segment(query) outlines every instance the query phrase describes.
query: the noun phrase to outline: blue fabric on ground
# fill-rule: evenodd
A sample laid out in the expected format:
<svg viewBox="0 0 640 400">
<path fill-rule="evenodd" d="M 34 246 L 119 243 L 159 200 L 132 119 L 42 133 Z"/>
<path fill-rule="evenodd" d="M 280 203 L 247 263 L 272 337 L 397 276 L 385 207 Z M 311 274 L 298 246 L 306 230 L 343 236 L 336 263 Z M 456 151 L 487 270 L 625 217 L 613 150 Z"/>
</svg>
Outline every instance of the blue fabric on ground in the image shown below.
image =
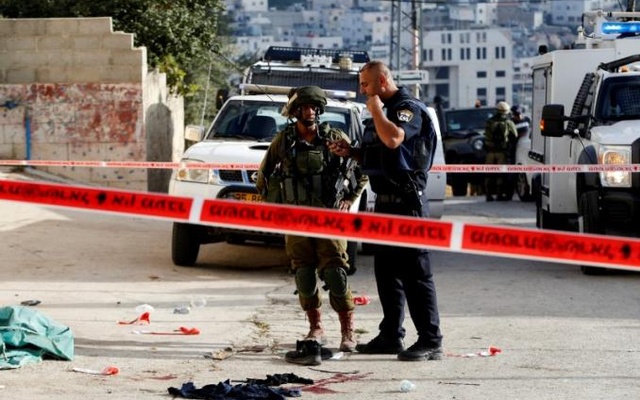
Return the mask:
<svg viewBox="0 0 640 400">
<path fill-rule="evenodd" d="M 171 395 L 189 399 L 223 400 L 228 399 L 242 399 L 251 400 L 256 399 L 279 400 L 283 400 L 287 397 L 301 397 L 301 389 L 290 389 L 273 387 L 257 384 L 243 384 L 231 385 L 229 380 L 216 384 L 206 385 L 199 389 L 191 382 L 184 383 L 180 389 L 172 387 L 167 389 Z"/>
</svg>

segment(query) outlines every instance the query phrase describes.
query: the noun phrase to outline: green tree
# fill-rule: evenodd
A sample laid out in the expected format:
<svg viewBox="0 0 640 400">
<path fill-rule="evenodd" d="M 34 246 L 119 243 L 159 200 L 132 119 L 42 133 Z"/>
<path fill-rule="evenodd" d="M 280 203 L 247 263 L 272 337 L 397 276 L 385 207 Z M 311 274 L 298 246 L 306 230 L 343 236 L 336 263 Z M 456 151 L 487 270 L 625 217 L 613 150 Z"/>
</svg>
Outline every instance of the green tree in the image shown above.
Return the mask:
<svg viewBox="0 0 640 400">
<path fill-rule="evenodd" d="M 212 57 L 212 48 L 218 51 L 227 47 L 221 38 L 225 35 L 227 28 L 223 18 L 224 0 L 28 0 L 0 0 L 0 15 L 9 18 L 45 18 L 96 17 L 105 16 L 112 17 L 115 30 L 134 34 L 134 42 L 136 46 L 146 46 L 149 65 L 167 74 L 167 82 L 173 93 L 185 96 L 186 102 L 186 122 L 200 122 L 194 117 L 200 114 L 198 100 L 204 97 L 203 88 L 207 86 L 214 91 L 227 85 L 224 71 L 228 68 Z M 212 60 L 212 74 L 207 73 Z M 206 79 L 210 79 L 209 86 Z"/>
</svg>

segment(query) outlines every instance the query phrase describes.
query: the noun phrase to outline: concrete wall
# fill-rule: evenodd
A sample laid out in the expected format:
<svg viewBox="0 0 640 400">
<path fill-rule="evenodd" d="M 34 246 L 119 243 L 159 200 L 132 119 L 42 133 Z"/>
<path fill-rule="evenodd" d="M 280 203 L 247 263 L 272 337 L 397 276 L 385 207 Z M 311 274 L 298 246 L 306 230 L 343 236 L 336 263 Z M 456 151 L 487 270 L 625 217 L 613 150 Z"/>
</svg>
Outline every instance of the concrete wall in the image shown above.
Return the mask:
<svg viewBox="0 0 640 400">
<path fill-rule="evenodd" d="M 182 99 L 171 95 L 167 90 L 165 75 L 148 71 L 145 47 L 133 48 L 133 34 L 113 32 L 111 18 L 72 19 L 0 19 L 0 159 L 103 161 L 177 161 L 183 149 L 184 112 Z M 126 168 L 64 167 L 37 167 L 43 170 L 89 184 L 136 190 L 166 191 L 169 171 Z"/>
</svg>

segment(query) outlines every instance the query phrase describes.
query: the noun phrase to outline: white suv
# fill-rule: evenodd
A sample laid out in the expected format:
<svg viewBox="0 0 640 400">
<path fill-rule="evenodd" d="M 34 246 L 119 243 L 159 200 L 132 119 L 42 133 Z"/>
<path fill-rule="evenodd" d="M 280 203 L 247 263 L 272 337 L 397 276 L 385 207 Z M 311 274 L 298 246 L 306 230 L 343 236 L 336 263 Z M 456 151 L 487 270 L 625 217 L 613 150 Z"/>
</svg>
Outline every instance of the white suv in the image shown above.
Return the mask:
<svg viewBox="0 0 640 400">
<path fill-rule="evenodd" d="M 207 132 L 202 139 L 203 128 L 190 126 L 185 133 L 186 139 L 198 142 L 187 149 L 182 158 L 181 163 L 259 164 L 275 134 L 284 128 L 289 121 L 279 113 L 288 100 L 284 94 L 234 95 L 224 103 Z M 235 199 L 245 201 L 262 201 L 255 187 L 255 170 L 237 170 L 181 168 L 173 171 L 169 187 L 169 194 L 178 196 Z M 191 266 L 196 263 L 200 245 L 222 241 L 239 244 L 246 240 L 281 241 L 282 236 L 271 233 L 182 223 L 175 222 L 173 226 L 172 243 L 172 259 L 175 265 Z M 331 126 L 344 130 L 353 140 L 362 141 L 363 126 L 361 118 L 365 108 L 363 104 L 345 100 L 329 99 L 324 111 L 320 118 L 321 122 L 328 121 Z M 446 180 L 446 173 L 434 172 L 429 174 L 428 191 L 432 217 L 439 218 L 442 214 Z M 374 210 L 375 194 L 367 187 L 360 199 L 354 203 L 352 212 Z M 440 134 L 438 128 L 438 147 L 434 164 L 444 164 Z M 357 243 L 349 243 L 349 254 L 352 263 L 356 262 Z M 429 108 L 433 120 L 437 123 L 433 109 Z"/>
</svg>

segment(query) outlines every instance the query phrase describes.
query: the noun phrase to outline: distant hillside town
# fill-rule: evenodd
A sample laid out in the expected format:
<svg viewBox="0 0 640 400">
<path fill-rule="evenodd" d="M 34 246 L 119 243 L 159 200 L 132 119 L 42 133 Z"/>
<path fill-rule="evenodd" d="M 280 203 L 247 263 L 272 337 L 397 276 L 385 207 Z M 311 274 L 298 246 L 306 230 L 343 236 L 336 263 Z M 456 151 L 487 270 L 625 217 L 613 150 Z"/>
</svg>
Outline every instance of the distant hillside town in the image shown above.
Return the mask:
<svg viewBox="0 0 640 400">
<path fill-rule="evenodd" d="M 430 103 L 437 95 L 443 99 L 445 108 L 462 108 L 474 106 L 478 102 L 483 105 L 493 105 L 502 100 L 521 105 L 528 111 L 531 103 L 531 58 L 537 55 L 540 45 L 552 50 L 570 46 L 581 23 L 582 12 L 598 9 L 625 11 L 618 0 L 559 0 L 549 1 L 535 0 L 485 1 L 463 0 L 440 1 L 372 0 L 302 0 L 298 3 L 279 8 L 280 2 L 261 0 L 226 0 L 228 15 L 231 21 L 232 41 L 235 45 L 236 57 L 260 58 L 269 46 L 287 46 L 308 48 L 366 50 L 372 59 L 383 60 L 395 70 L 423 70 L 428 72 L 428 83 L 419 85 L 420 98 Z"/>
</svg>

